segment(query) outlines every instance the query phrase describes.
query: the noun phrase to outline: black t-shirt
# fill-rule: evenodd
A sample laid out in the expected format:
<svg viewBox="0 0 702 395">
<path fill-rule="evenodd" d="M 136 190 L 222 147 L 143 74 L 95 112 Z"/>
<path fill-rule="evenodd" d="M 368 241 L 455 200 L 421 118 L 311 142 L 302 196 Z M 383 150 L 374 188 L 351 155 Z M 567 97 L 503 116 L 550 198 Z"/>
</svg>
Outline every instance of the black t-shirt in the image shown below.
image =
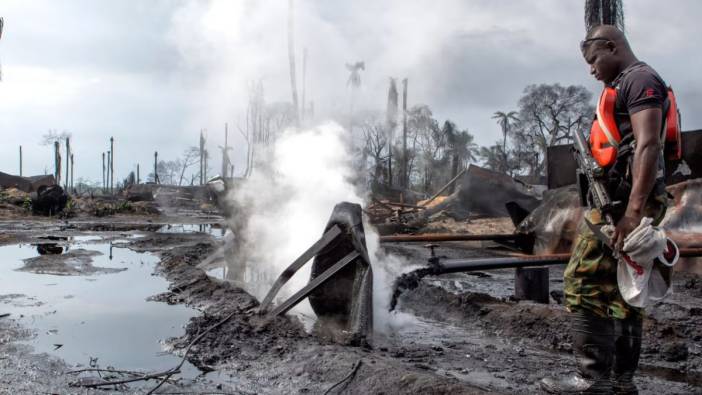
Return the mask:
<svg viewBox="0 0 702 395">
<path fill-rule="evenodd" d="M 667 97 L 667 89 L 665 83 L 655 70 L 643 62 L 636 62 L 623 71 L 619 75 L 611 84 L 617 89 L 617 99 L 615 105 L 616 120 L 618 125 L 620 134 L 622 138 L 632 132 L 630 116 L 645 109 L 656 108 L 664 109 L 664 104 Z"/>
<path fill-rule="evenodd" d="M 630 116 L 642 110 L 653 108 L 660 108 L 664 113 L 667 96 L 667 86 L 663 80 L 653 68 L 643 62 L 636 62 L 620 73 L 611 84 L 617 89 L 617 97 L 615 105 L 615 117 L 622 139 L 632 133 Z M 657 184 L 652 194 L 661 194 L 664 189 L 665 162 L 663 155 L 663 140 L 661 146 L 657 167 Z M 630 180 L 630 174 L 626 177 Z"/>
</svg>

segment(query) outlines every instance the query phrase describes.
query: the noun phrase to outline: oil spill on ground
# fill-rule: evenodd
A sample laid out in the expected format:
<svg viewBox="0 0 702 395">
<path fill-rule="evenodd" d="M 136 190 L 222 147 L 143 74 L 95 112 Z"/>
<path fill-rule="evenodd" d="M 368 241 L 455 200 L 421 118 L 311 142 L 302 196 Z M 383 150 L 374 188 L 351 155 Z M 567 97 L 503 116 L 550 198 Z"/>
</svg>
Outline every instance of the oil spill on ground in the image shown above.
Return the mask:
<svg viewBox="0 0 702 395">
<path fill-rule="evenodd" d="M 112 366 L 119 369 L 138 370 L 163 370 L 174 366 L 179 362 L 179 358 L 162 350 L 162 341 L 170 337 L 182 335 L 183 327 L 198 312 L 182 305 L 173 305 L 147 300 L 150 296 L 166 291 L 169 282 L 152 272 L 159 258 L 150 254 L 134 252 L 125 248 L 117 248 L 107 243 L 100 243 L 100 237 L 86 236 L 64 240 L 54 240 L 42 245 L 15 245 L 0 247 L 0 294 L 0 312 L 9 313 L 21 324 L 35 332 L 35 336 L 27 341 L 38 353 L 46 353 L 59 357 L 71 365 L 82 366 L 97 365 L 101 367 Z M 90 261 L 91 266 L 105 270 L 80 272 L 81 266 L 66 275 L 39 274 L 29 271 L 18 271 L 29 260 L 51 256 L 57 264 L 76 254 Z M 187 363 L 182 376 L 196 376 L 199 372 Z"/>
</svg>

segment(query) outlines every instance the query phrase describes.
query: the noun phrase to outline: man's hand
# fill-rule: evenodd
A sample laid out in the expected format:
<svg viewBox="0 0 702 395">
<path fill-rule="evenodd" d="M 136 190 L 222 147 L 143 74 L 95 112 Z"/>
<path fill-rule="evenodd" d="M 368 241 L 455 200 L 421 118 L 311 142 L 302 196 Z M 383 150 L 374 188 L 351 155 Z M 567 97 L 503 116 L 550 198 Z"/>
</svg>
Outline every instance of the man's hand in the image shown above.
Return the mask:
<svg viewBox="0 0 702 395">
<path fill-rule="evenodd" d="M 632 128 L 636 143 L 632 166 L 632 188 L 625 213 L 616 225 L 612 240 L 614 248 L 620 251 L 623 246 L 624 240 L 629 233 L 640 224 L 647 199 L 652 190 L 656 180 L 657 164 L 660 153 L 660 135 L 662 116 L 662 110 L 658 108 L 650 108 L 635 113 L 631 115 Z"/>
<path fill-rule="evenodd" d="M 613 246 L 617 251 L 621 251 L 623 247 L 625 238 L 640 224 L 643 215 L 627 212 L 619 221 L 616 225 L 612 238 Z"/>
</svg>

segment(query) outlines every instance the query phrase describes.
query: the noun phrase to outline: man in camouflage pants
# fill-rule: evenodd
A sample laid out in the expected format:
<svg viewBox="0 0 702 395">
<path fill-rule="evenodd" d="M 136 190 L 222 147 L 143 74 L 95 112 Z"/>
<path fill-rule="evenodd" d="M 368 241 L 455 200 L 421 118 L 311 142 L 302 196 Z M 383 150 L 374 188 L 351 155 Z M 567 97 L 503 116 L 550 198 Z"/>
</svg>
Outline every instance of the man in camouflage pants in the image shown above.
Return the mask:
<svg viewBox="0 0 702 395">
<path fill-rule="evenodd" d="M 635 57 L 623 33 L 613 26 L 601 25 L 590 30 L 581 45 L 583 55 L 595 77 L 617 90 L 615 109 L 617 126 L 622 137 L 618 156 L 612 168 L 619 168 L 619 172 L 608 171 L 608 190 L 613 200 L 621 200 L 626 204 L 622 211 L 614 216 L 616 226 L 613 238 L 615 248 L 620 249 L 624 239 L 640 222 L 643 216 L 654 218 L 654 224 L 659 223 L 665 213 L 666 195 L 662 169 L 663 164 L 662 145 L 660 136 L 667 96 L 667 86 L 653 69 Z M 564 291 L 567 309 L 572 313 L 572 329 L 574 352 L 578 365 L 577 373 L 562 380 L 544 379 L 541 383 L 542 389 L 552 393 L 601 393 L 638 394 L 633 378 L 640 356 L 643 310 L 629 305 L 623 299 L 617 286 L 617 260 L 613 256 L 613 252 L 596 237 L 583 222 L 573 248 L 571 259 L 564 273 Z M 594 224 L 604 223 L 601 213 L 594 208 L 584 215 Z M 624 156 L 623 142 L 630 141 L 630 154 Z"/>
</svg>

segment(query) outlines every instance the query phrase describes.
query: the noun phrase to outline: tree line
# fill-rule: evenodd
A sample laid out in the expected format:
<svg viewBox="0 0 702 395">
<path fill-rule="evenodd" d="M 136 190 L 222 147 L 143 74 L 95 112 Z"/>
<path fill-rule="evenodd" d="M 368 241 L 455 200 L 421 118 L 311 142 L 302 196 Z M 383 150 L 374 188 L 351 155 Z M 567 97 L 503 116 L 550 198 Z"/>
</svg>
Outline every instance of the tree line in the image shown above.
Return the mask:
<svg viewBox="0 0 702 395">
<path fill-rule="evenodd" d="M 407 110 L 407 148 L 404 154 L 402 143 L 393 130 L 395 126 L 382 117 L 380 113 L 363 114 L 359 123 L 363 142 L 358 152 L 358 164 L 362 180 L 371 186 L 399 187 L 403 185 L 399 171 L 406 161 L 408 179 L 407 188 L 418 192 L 431 193 L 447 183 L 469 164 L 474 163 L 495 171 L 513 176 L 525 176 L 537 183 L 545 176 L 548 146 L 572 143 L 571 134 L 575 129 L 587 134 L 593 118 L 592 93 L 582 86 L 563 86 L 559 84 L 539 84 L 527 86 L 517 104 L 517 109 L 509 111 L 495 111 L 492 117 L 502 131 L 493 144 L 481 147 L 476 144 L 473 131 L 460 127 L 451 120 L 440 121 L 436 119 L 430 107 L 423 104 L 413 106 Z"/>
<path fill-rule="evenodd" d="M 537 182 L 545 175 L 547 147 L 571 142 L 570 134 L 576 129 L 587 134 L 594 112 L 592 93 L 582 86 L 562 86 L 558 84 L 527 85 L 514 110 L 496 111 L 492 116 L 500 130 L 493 144 L 481 147 L 475 142 L 474 131 L 462 127 L 450 120 L 438 121 L 429 105 L 417 104 L 399 112 L 395 103 L 391 116 L 378 111 L 366 111 L 354 115 L 350 133 L 354 135 L 354 162 L 357 172 L 357 183 L 373 189 L 380 187 L 402 188 L 424 193 L 433 193 L 472 163 L 512 176 L 526 176 Z M 244 178 L 250 176 L 254 168 L 267 160 L 260 150 L 271 144 L 283 130 L 295 125 L 294 109 L 289 102 L 265 102 L 262 84 L 251 84 L 246 112 L 235 127 L 244 139 L 245 165 L 235 173 Z M 196 185 L 201 173 L 196 165 L 200 160 L 199 148 L 192 146 L 184 150 L 181 156 L 174 159 L 159 160 L 156 165 L 160 183 L 172 185 Z M 43 137 L 43 145 L 64 140 L 66 136 L 52 130 Z M 141 181 L 155 182 L 153 168 L 145 164 Z M 407 136 L 399 132 L 399 118 Z M 216 175 L 207 163 L 206 174 Z M 231 169 L 226 176 L 233 176 L 235 168 L 230 162 Z M 223 146 L 223 160 L 229 159 Z M 206 164 L 211 156 L 205 149 Z"/>
</svg>

